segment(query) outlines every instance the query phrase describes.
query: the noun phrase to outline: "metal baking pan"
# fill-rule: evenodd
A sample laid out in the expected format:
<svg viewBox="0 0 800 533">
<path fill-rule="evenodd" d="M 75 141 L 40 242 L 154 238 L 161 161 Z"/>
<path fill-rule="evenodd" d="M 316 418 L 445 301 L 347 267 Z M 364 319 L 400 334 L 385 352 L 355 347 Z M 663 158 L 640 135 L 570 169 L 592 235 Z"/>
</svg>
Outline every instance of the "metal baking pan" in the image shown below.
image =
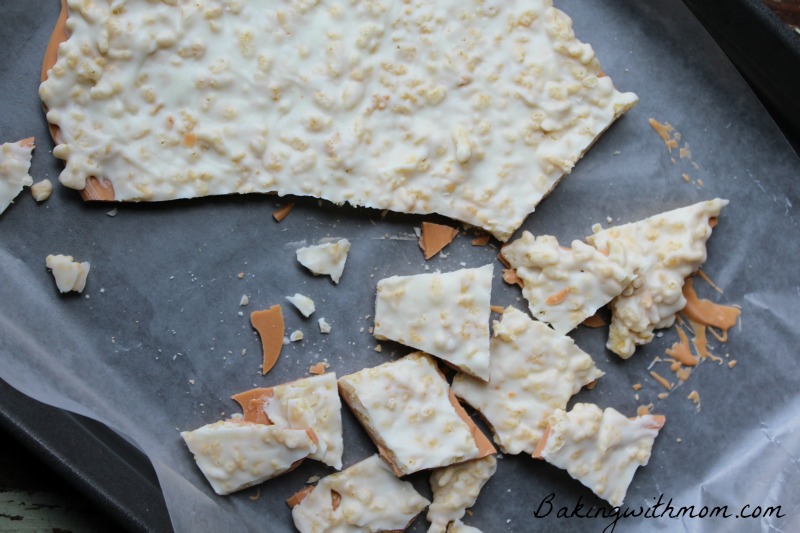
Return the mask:
<svg viewBox="0 0 800 533">
<path fill-rule="evenodd" d="M 727 0 L 723 2 L 710 0 L 683 0 L 686 4 L 758 94 L 765 106 L 792 143 L 796 151 L 800 151 L 800 98 L 798 91 L 800 87 L 800 34 L 794 31 L 760 0 Z"/>
<path fill-rule="evenodd" d="M 30 450 L 58 475 L 68 480 L 73 486 L 86 495 L 127 530 L 133 532 L 166 532 L 172 530 L 169 514 L 151 463 L 143 453 L 102 424 L 89 418 L 39 402 L 17 391 L 0 379 L 0 426 Z"/>
</svg>

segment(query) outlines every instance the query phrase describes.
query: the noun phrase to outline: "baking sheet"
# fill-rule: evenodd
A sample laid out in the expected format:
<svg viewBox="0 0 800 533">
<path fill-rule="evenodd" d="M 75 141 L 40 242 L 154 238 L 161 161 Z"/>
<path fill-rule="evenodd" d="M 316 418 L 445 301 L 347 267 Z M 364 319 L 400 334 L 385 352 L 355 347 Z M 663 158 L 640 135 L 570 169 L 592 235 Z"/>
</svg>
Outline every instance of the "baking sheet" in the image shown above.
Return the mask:
<svg viewBox="0 0 800 533">
<path fill-rule="evenodd" d="M 75 192 L 58 187 L 49 201 L 37 206 L 26 191 L 0 218 L 0 378 L 35 398 L 103 421 L 148 454 L 157 472 L 176 530 L 290 531 L 291 515 L 283 501 L 311 476 L 332 471 L 310 460 L 292 473 L 227 498 L 214 495 L 177 434 L 236 412 L 229 395 L 254 386 L 268 386 L 305 376 L 309 365 L 326 358 L 339 375 L 382 363 L 410 350 L 386 342 L 378 354 L 370 332 L 375 283 L 384 276 L 423 273 L 424 261 L 412 232 L 422 219 L 301 199 L 287 220 L 276 225 L 270 214 L 282 200 L 268 196 L 243 196 L 149 205 L 121 205 L 113 218 L 106 214 L 114 206 L 82 203 Z M 610 216 L 621 223 L 719 195 L 731 200 L 709 242 L 709 259 L 704 269 L 726 292 L 720 295 L 698 281 L 698 293 L 715 301 L 743 306 L 742 324 L 715 353 L 739 361 L 733 369 L 707 362 L 664 401 L 655 397 L 661 390 L 646 373 L 651 360 L 677 339 L 673 329 L 624 363 L 604 349 L 605 331 L 581 328 L 572 335 L 606 373 L 595 388 L 576 397 L 633 415 L 639 405 L 651 402 L 668 418 L 648 465 L 637 472 L 624 506 L 635 509 L 672 499 L 672 506 L 727 506 L 733 516 L 744 506 L 780 506 L 783 518 L 621 518 L 615 531 L 650 529 L 702 531 L 800 530 L 800 489 L 798 417 L 800 372 L 794 363 L 800 339 L 793 322 L 800 298 L 796 270 L 799 160 L 731 65 L 678 0 L 657 2 L 563 0 L 555 4 L 574 18 L 577 36 L 593 45 L 604 68 L 620 89 L 637 92 L 642 101 L 608 131 L 523 227 L 567 241 L 589 234 L 591 225 Z M 559 507 L 585 514 L 601 502 L 563 471 L 525 457 L 504 457 L 466 522 L 487 531 L 604 529 L 615 517 L 558 518 Z M 54 158 L 36 92 L 41 59 L 59 8 L 57 1 L 5 2 L 0 28 L 1 142 L 37 135 L 32 176 L 56 181 L 61 164 Z M 302 329 L 306 339 L 285 347 L 277 366 L 266 377 L 258 374 L 260 344 L 247 319 L 248 312 L 277 303 L 297 291 L 317 301 L 317 313 L 307 320 L 286 304 L 287 331 Z M 293 258 L 298 244 L 345 236 L 354 244 L 340 285 L 309 275 Z M 65 253 L 93 263 L 84 295 L 59 295 L 43 261 L 49 253 Z M 471 247 L 471 235 L 462 234 L 446 251 L 426 264 L 446 271 L 493 262 L 496 249 Z M 672 123 L 690 145 L 698 170 L 682 159 L 673 164 L 663 143 L 647 124 L 649 117 Z M 345 465 L 351 465 L 375 450 L 345 407 Z M 500 281 L 497 270 L 492 303 L 525 307 L 518 290 Z M 320 335 L 315 319 L 323 316 L 334 326 L 331 335 Z M 699 413 L 685 396 L 698 389 L 703 402 Z M 423 493 L 429 494 L 424 475 L 410 476 Z M 411 529 L 423 532 L 428 524 L 420 517 Z M 637 401 L 630 384 L 645 384 Z M 251 296 L 248 308 L 238 307 L 242 294 Z M 683 183 L 682 172 L 704 186 Z"/>
</svg>

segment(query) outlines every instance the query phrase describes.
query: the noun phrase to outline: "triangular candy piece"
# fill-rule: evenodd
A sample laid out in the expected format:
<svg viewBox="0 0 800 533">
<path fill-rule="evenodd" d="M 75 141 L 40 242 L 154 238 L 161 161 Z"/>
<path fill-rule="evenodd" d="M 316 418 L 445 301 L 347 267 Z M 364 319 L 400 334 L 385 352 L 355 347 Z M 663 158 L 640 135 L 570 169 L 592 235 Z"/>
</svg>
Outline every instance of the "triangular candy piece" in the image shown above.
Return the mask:
<svg viewBox="0 0 800 533">
<path fill-rule="evenodd" d="M 676 313 L 685 307 L 686 300 L 682 293 L 685 278 L 697 270 L 707 258 L 706 243 L 712 232 L 713 220 L 729 201 L 720 199 L 714 199 L 664 213 L 633 223 L 597 231 L 585 240 L 601 251 L 607 251 L 615 239 L 624 243 L 629 259 L 641 265 L 639 276 L 626 291 L 611 302 L 612 318 L 607 346 L 611 351 L 626 359 L 634 353 L 636 346 L 649 343 L 653 338 L 655 329 L 670 327 L 674 322 Z"/>
<path fill-rule="evenodd" d="M 423 222 L 421 226 L 421 233 L 419 243 L 426 260 L 432 258 L 453 241 L 458 233 L 458 230 L 449 226 L 427 222 Z"/>
<path fill-rule="evenodd" d="M 535 237 L 525 230 L 520 238 L 503 248 L 501 254 L 516 272 L 516 276 L 522 280 L 522 293 L 528 302 L 531 313 L 538 319 L 549 323 L 557 333 L 564 335 L 573 329 L 622 292 L 635 278 L 638 265 L 626 252 L 626 246 L 619 241 L 609 240 L 609 251 L 605 254 L 578 240 L 572 242 L 572 248 L 561 248 L 555 237 L 546 235 Z"/>
</svg>

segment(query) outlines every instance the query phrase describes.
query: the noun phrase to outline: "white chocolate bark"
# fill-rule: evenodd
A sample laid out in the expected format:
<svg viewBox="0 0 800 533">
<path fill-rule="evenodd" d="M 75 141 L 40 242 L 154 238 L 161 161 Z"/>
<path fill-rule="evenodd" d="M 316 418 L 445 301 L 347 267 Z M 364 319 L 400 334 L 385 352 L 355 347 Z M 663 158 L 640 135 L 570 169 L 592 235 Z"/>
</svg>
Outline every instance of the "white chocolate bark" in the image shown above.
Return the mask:
<svg viewBox="0 0 800 533">
<path fill-rule="evenodd" d="M 338 393 L 336 376 L 333 372 L 298 380 L 273 387 L 273 395 L 265 400 L 264 411 L 274 424 L 295 428 L 312 428 L 319 441 L 317 450 L 308 456 L 312 459 L 319 460 L 337 469 L 342 468 L 343 440 L 343 433 L 341 413 L 341 401 Z"/>
<path fill-rule="evenodd" d="M 439 373 L 435 363 L 428 355 L 418 352 L 379 366 L 363 370 L 339 379 L 339 386 L 345 400 L 378 446 L 386 451 L 395 468 L 404 475 L 426 469 L 441 467 L 479 457 L 480 452 L 468 425 L 460 418 L 449 400 L 449 385 Z"/>
<path fill-rule="evenodd" d="M 301 533 L 318 533 L 334 531 L 338 533 L 350 533 L 396 531 L 404 530 L 413 519 L 428 505 L 429 501 L 415 491 L 411 483 L 397 479 L 385 462 L 376 454 L 338 473 L 326 476 L 292 510 L 294 524 Z M 334 491 L 340 499 L 334 496 Z"/>
<path fill-rule="evenodd" d="M 506 240 L 609 125 L 637 101 L 635 94 L 616 92 L 611 79 L 603 74 L 592 47 L 575 39 L 571 19 L 546 0 L 509 0 L 492 4 L 455 0 L 371 1 L 353 5 L 329 1 L 307 2 L 128 2 L 123 10 L 100 0 L 69 0 L 68 41 L 59 48 L 58 60 L 39 90 L 50 122 L 60 126 L 62 139 L 53 154 L 67 162 L 59 181 L 80 190 L 91 175 L 112 182 L 116 200 L 161 200 L 233 193 L 270 192 L 326 198 L 330 201 L 410 213 L 438 213 L 481 227 Z"/>
<path fill-rule="evenodd" d="M 2 214 L 19 194 L 25 186 L 31 186 L 33 182 L 32 178 L 28 173 L 30 168 L 33 145 L 24 146 L 22 141 L 14 143 L 8 143 L 0 144 L 0 214 Z"/>
<path fill-rule="evenodd" d="M 48 255 L 46 258 L 46 267 L 51 270 L 57 286 L 61 293 L 73 291 L 81 293 L 84 290 L 89 271 L 91 266 L 89 262 L 75 262 L 72 256 L 60 255 Z"/>
<path fill-rule="evenodd" d="M 272 478 L 290 469 L 294 463 L 306 457 L 318 448 L 307 430 L 228 420 L 207 425 L 193 431 L 186 431 L 181 433 L 198 466 L 217 494 L 224 495 L 255 485 Z"/>
<path fill-rule="evenodd" d="M 676 313 L 685 307 L 686 301 L 682 293 L 685 278 L 699 268 L 707 258 L 706 242 L 713 231 L 708 219 L 718 216 L 722 208 L 728 204 L 728 200 L 714 199 L 664 213 L 636 222 L 596 232 L 585 240 L 600 250 L 608 250 L 611 242 L 615 240 L 624 242 L 629 258 L 641 265 L 638 278 L 619 296 L 611 302 L 612 318 L 607 347 L 622 358 L 628 358 L 634 353 L 636 346 L 649 343 L 653 338 L 655 329 L 670 327 L 674 322 Z"/>
<path fill-rule="evenodd" d="M 293 296 L 287 296 L 286 299 L 296 307 L 300 311 L 303 316 L 308 317 L 315 311 L 315 305 L 314 301 L 310 298 L 296 292 Z"/>
<path fill-rule="evenodd" d="M 374 335 L 380 340 L 389 339 L 422 350 L 444 360 L 465 372 L 485 380 L 489 380 L 490 306 L 493 266 L 489 264 L 476 269 L 464 269 L 447 273 L 436 273 L 407 276 L 395 276 L 378 281 L 377 289 Z"/>
<path fill-rule="evenodd" d="M 346 239 L 341 239 L 336 242 L 328 243 L 301 248 L 297 250 L 297 260 L 305 267 L 316 275 L 329 275 L 334 282 L 338 284 L 344 269 L 348 253 L 351 246 L 350 242 Z"/>
<path fill-rule="evenodd" d="M 583 387 L 603 375 L 590 356 L 578 348 L 570 337 L 560 335 L 544 324 L 533 320 L 524 313 L 512 307 L 506 307 L 501 322 L 495 322 L 492 342 L 491 379 L 489 384 L 463 374 L 458 374 L 453 381 L 453 390 L 457 396 L 478 410 L 491 427 L 495 442 L 508 454 L 533 453 L 543 435 L 548 416 L 557 409 L 565 409 L 569 399 Z"/>
<path fill-rule="evenodd" d="M 563 335 L 569 332 L 622 292 L 635 278 L 638 265 L 626 252 L 625 244 L 619 241 L 609 240 L 608 256 L 583 242 L 576 240 L 572 242 L 570 249 L 561 248 L 555 237 L 544 235 L 536 237 L 525 230 L 520 238 L 502 248 L 502 255 L 515 270 L 517 275 L 523 282 L 522 292 L 528 303 L 531 313 L 538 319 L 548 323 L 559 333 Z"/>
<path fill-rule="evenodd" d="M 427 519 L 431 524 L 427 533 L 445 533 L 449 523 L 458 520 L 464 516 L 466 509 L 474 505 L 483 486 L 495 472 L 497 467 L 497 461 L 493 454 L 485 457 L 434 470 L 431 474 L 430 483 L 433 495 L 433 501 L 428 510 Z"/>
<path fill-rule="evenodd" d="M 549 417 L 550 432 L 540 456 L 554 465 L 567 470 L 569 474 L 614 506 L 621 505 L 637 468 L 646 465 L 649 460 L 654 441 L 664 422 L 664 418 L 648 414 L 630 420 L 612 408 L 601 409 L 593 404 L 577 403 L 569 413 L 559 409 Z"/>
</svg>

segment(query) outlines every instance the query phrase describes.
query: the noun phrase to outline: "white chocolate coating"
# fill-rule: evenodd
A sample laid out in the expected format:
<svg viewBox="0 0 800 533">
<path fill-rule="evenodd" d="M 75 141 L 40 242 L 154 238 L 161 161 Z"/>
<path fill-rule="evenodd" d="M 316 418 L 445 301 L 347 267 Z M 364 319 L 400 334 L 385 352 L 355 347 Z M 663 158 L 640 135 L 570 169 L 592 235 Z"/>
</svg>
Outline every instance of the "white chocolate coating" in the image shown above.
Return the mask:
<svg viewBox="0 0 800 533">
<path fill-rule="evenodd" d="M 600 250 L 607 250 L 611 241 L 616 240 L 624 242 L 629 258 L 641 265 L 639 276 L 623 293 L 611 302 L 612 318 L 607 347 L 622 358 L 628 358 L 634 353 L 636 346 L 649 343 L 653 338 L 655 329 L 670 327 L 674 322 L 676 313 L 685 307 L 686 301 L 682 293 L 685 278 L 699 268 L 707 258 L 706 242 L 713 231 L 708 219 L 718 216 L 722 208 L 728 204 L 728 200 L 714 199 L 664 213 L 636 222 L 606 229 L 586 238 L 588 242 Z"/>
<path fill-rule="evenodd" d="M 228 420 L 207 425 L 192 431 L 186 431 L 181 433 L 198 466 L 217 494 L 224 495 L 255 485 L 272 478 L 290 469 L 295 462 L 302 459 L 318 448 L 306 430 Z"/>
<path fill-rule="evenodd" d="M 544 324 L 533 320 L 524 313 L 512 307 L 506 307 L 501 322 L 494 322 L 494 335 L 492 339 L 491 378 L 488 384 L 464 374 L 457 374 L 452 385 L 455 394 L 476 409 L 490 425 L 496 442 L 504 452 L 511 454 L 533 453 L 544 432 L 548 416 L 557 409 L 565 409 L 569 399 L 583 387 L 603 375 L 590 356 L 578 348 L 570 337 L 560 335 Z"/>
<path fill-rule="evenodd" d="M 91 266 L 89 262 L 75 262 L 72 256 L 60 255 L 48 255 L 46 258 L 46 267 L 51 270 L 57 286 L 61 293 L 73 291 L 81 293 L 84 289 Z"/>
<path fill-rule="evenodd" d="M 439 373 L 435 363 L 427 354 L 418 352 L 379 366 L 362 370 L 338 379 L 342 394 L 356 416 L 376 443 L 387 451 L 396 468 L 404 475 L 426 469 L 441 467 L 479 457 L 479 450 L 468 425 L 459 417 L 449 399 L 449 386 Z"/>
<path fill-rule="evenodd" d="M 493 454 L 485 457 L 434 470 L 431 474 L 430 483 L 433 495 L 433 501 L 428 510 L 427 519 L 431 524 L 427 533 L 445 533 L 449 523 L 458 520 L 464 516 L 466 509 L 474 505 L 483 486 L 495 472 L 497 468 L 497 460 Z"/>
<path fill-rule="evenodd" d="M 318 320 L 318 322 L 319 328 L 321 333 L 326 334 L 330 333 L 332 328 L 330 324 L 328 323 L 324 317 L 323 317 Z"/>
<path fill-rule="evenodd" d="M 395 276 L 378 281 L 377 289 L 374 335 L 380 340 L 390 339 L 421 350 L 447 361 L 461 370 L 484 380 L 489 380 L 490 306 L 493 266 L 489 264 L 476 269 L 464 269 L 447 273 L 436 273 L 407 276 Z"/>
<path fill-rule="evenodd" d="M 295 428 L 312 428 L 319 441 L 318 449 L 309 456 L 337 469 L 342 468 L 343 440 L 343 431 L 341 413 L 341 401 L 338 393 L 336 376 L 333 372 L 301 379 L 288 383 L 272 387 L 273 396 L 268 398 L 264 405 L 264 410 L 269 418 L 274 424 Z"/>
<path fill-rule="evenodd" d="M 314 301 L 310 298 L 301 294 L 296 293 L 292 296 L 287 296 L 286 300 L 293 304 L 305 317 L 309 317 L 315 310 L 315 305 Z"/>
<path fill-rule="evenodd" d="M 31 185 L 31 193 L 35 201 L 38 202 L 46 201 L 51 195 L 53 189 L 52 182 L 48 179 L 44 179 Z"/>
<path fill-rule="evenodd" d="M 581 241 L 573 240 L 571 249 L 561 248 L 555 237 L 544 235 L 536 237 L 525 230 L 521 237 L 503 248 L 502 255 L 516 271 L 517 276 L 523 280 L 523 295 L 528 302 L 530 311 L 536 318 L 550 324 L 556 332 L 565 335 L 622 292 L 635 278 L 638 264 L 628 256 L 624 242 L 610 240 L 608 256 Z"/>
<path fill-rule="evenodd" d="M 161 200 L 233 193 L 268 192 L 314 196 L 342 203 L 413 213 L 438 213 L 485 228 L 501 240 L 507 239 L 607 127 L 638 100 L 634 94 L 617 92 L 610 78 L 602 74 L 592 47 L 575 39 L 570 18 L 546 0 L 509 0 L 489 5 L 458 0 L 364 1 L 350 4 L 327 1 L 269 2 L 172 0 L 168 2 L 128 2 L 123 10 L 101 0 L 68 0 L 70 39 L 59 48 L 58 60 L 39 90 L 51 123 L 59 125 L 63 139 L 52 153 L 67 162 L 59 181 L 80 190 L 90 176 L 112 181 L 116 200 Z"/>
<path fill-rule="evenodd" d="M 334 282 L 338 284 L 344 269 L 347 256 L 351 246 L 350 242 L 346 239 L 341 239 L 336 242 L 328 243 L 301 248 L 297 250 L 297 260 L 305 267 L 316 275 L 329 275 Z"/>
<path fill-rule="evenodd" d="M 319 481 L 312 491 L 297 505 L 292 509 L 294 524 L 301 533 L 354 533 L 404 530 L 413 519 L 428 505 L 429 501 L 415 491 L 411 483 L 397 479 L 385 462 L 376 454 L 340 472 L 327 476 Z M 342 497 L 334 510 L 332 490 Z"/>
<path fill-rule="evenodd" d="M 33 145 L 23 146 L 20 141 L 15 143 L 5 143 L 0 145 L 0 214 L 2 214 L 19 194 L 25 186 L 31 186 L 33 182 L 32 178 L 28 173 L 30 168 Z"/>
<path fill-rule="evenodd" d="M 637 468 L 646 465 L 649 460 L 654 441 L 663 423 L 663 418 L 647 414 L 631 420 L 612 408 L 601 409 L 593 404 L 577 403 L 569 413 L 559 409 L 549 417 L 550 433 L 540 456 L 554 465 L 567 470 L 569 474 L 614 506 L 621 505 Z"/>
</svg>

